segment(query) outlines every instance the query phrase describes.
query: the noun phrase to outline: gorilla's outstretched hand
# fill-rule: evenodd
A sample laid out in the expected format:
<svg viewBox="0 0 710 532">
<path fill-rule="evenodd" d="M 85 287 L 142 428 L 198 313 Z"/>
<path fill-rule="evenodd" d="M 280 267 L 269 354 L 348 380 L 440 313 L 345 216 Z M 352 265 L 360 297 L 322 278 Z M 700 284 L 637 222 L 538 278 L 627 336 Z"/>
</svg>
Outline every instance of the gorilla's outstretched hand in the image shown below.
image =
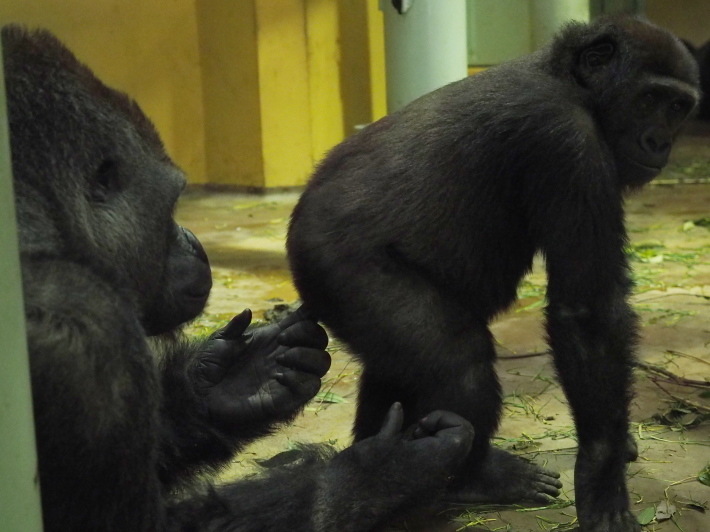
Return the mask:
<svg viewBox="0 0 710 532">
<path fill-rule="evenodd" d="M 429 414 L 418 422 L 411 434 L 411 439 L 407 445 L 418 454 L 425 456 L 438 467 L 448 471 L 453 474 L 456 467 L 460 466 L 469 452 L 474 438 L 474 430 L 472 426 L 467 420 L 452 412 L 439 410 Z M 401 426 L 401 407 L 397 410 L 396 406 L 392 406 L 380 435 L 390 430 L 387 426 L 392 424 Z M 397 420 L 397 411 L 399 411 L 400 420 Z"/>
<path fill-rule="evenodd" d="M 211 419 L 223 426 L 287 419 L 293 415 L 319 391 L 322 377 L 330 367 L 330 356 L 325 350 L 329 341 L 324 330 L 300 309 L 277 324 L 248 329 L 252 316 L 251 311 L 247 309 L 237 316 L 209 340 L 198 358 L 194 374 L 196 391 L 202 397 Z"/>
<path fill-rule="evenodd" d="M 391 463 L 379 464 L 378 468 L 404 468 L 399 472 L 392 472 L 394 479 L 406 475 L 411 479 L 414 471 L 418 471 L 425 484 L 451 478 L 469 453 L 474 437 L 474 429 L 468 421 L 460 416 L 448 411 L 433 411 L 404 433 L 402 432 L 403 412 L 401 403 L 394 403 L 388 412 L 379 433 L 354 444 L 343 453 L 351 450 L 361 455 L 361 463 L 373 460 L 377 461 L 391 454 L 384 449 L 394 446 L 400 449 L 398 458 Z"/>
</svg>

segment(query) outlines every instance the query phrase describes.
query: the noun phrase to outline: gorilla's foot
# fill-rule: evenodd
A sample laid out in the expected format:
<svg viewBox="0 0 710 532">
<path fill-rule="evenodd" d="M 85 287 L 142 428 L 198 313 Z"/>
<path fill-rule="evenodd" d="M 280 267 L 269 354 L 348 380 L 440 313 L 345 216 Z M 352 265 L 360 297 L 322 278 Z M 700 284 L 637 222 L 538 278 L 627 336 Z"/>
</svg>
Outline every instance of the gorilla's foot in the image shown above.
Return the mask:
<svg viewBox="0 0 710 532">
<path fill-rule="evenodd" d="M 514 455 L 492 446 L 485 461 L 481 466 L 475 478 L 467 479 L 451 490 L 446 498 L 449 502 L 464 503 L 511 503 L 527 500 L 543 504 L 548 504 L 559 495 L 562 484 L 559 480 L 559 473 L 532 464 Z"/>
</svg>

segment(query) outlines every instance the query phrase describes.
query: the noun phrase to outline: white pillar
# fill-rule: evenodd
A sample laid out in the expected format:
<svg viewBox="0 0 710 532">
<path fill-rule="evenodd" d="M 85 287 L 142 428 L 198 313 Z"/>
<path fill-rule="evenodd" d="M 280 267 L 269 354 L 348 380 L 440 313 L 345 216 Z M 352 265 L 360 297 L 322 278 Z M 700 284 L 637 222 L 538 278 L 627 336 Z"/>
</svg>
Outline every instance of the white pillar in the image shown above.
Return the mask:
<svg viewBox="0 0 710 532">
<path fill-rule="evenodd" d="M 584 22 L 590 21 L 590 9 L 589 0 L 535 0 L 532 4 L 532 13 L 531 22 L 533 46 L 533 50 L 538 49 L 547 44 L 566 22 L 573 20 Z"/>
<path fill-rule="evenodd" d="M 388 112 L 393 112 L 422 95 L 451 82 L 464 78 L 467 74 L 466 7 L 465 0 L 380 0 L 380 8 L 384 13 L 386 73 Z M 401 14 L 395 6 L 400 8 Z"/>
</svg>

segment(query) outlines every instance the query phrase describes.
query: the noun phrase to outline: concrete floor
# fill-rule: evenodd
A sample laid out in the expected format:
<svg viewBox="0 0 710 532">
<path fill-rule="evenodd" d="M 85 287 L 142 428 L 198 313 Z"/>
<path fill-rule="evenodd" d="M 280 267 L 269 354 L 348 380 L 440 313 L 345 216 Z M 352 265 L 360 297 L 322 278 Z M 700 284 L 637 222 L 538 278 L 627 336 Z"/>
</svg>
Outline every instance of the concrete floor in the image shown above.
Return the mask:
<svg viewBox="0 0 710 532">
<path fill-rule="evenodd" d="M 710 180 L 710 137 L 695 136 L 682 139 L 669 166 L 657 183 L 629 199 L 627 210 L 634 270 L 638 286 L 632 300 L 643 321 L 639 360 L 660 366 L 680 377 L 705 383 L 710 377 L 710 185 L 686 183 Z M 562 391 L 555 378 L 542 334 L 541 317 L 545 280 L 542 266 L 538 264 L 520 288 L 520 302 L 492 326 L 499 345 L 498 369 L 505 393 L 504 417 L 496 443 L 561 472 L 565 488 L 559 504 L 546 508 L 518 507 L 488 507 L 454 508 L 444 515 L 393 525 L 389 530 L 558 531 L 575 529 L 573 470 L 576 443 L 572 423 Z M 647 531 L 710 532 L 710 488 L 698 481 L 698 476 L 710 463 L 710 388 L 675 384 L 667 377 L 638 368 L 635 400 L 632 411 L 633 430 L 639 442 L 640 458 L 628 468 L 633 512 L 655 519 L 648 524 Z M 191 191 L 181 200 L 178 221 L 193 230 L 204 244 L 212 262 L 215 284 L 207 311 L 191 327 L 196 334 L 210 332 L 247 306 L 259 317 L 280 301 L 293 302 L 298 298 L 289 277 L 283 245 L 289 214 L 298 197 L 294 194 L 259 196 Z M 333 363 L 322 388 L 331 402 L 312 402 L 291 427 L 246 449 L 223 475 L 224 480 L 238 478 L 256 470 L 256 460 L 268 458 L 288 449 L 293 442 L 329 442 L 346 447 L 354 411 L 359 367 L 336 341 L 331 342 Z M 672 519 L 665 519 L 659 511 L 665 503 L 676 508 Z"/>
</svg>

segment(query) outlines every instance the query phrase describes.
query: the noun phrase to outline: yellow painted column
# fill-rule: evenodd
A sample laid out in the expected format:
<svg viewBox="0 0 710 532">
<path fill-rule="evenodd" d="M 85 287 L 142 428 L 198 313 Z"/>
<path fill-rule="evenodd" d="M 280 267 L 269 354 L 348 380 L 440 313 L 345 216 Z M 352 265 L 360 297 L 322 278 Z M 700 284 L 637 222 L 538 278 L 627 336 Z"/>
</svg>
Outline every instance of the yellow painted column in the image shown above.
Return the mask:
<svg viewBox="0 0 710 532">
<path fill-rule="evenodd" d="M 387 112 L 386 80 L 385 65 L 384 32 L 384 19 L 382 11 L 379 8 L 379 2 L 372 0 L 363 0 L 367 2 L 368 14 L 369 50 L 370 72 L 370 87 L 372 107 L 372 115 L 373 121 L 385 116 Z"/>
<path fill-rule="evenodd" d="M 205 183 L 205 149 L 201 74 L 194 0 L 1 0 L 0 5 L 0 25 L 12 22 L 32 27 L 43 27 L 51 31 L 63 42 L 109 86 L 125 92 L 135 99 L 158 129 L 169 153 L 188 174 L 190 183 Z M 207 0 L 197 0 L 197 3 L 212 3 Z"/>
<path fill-rule="evenodd" d="M 264 187 L 287 187 L 304 184 L 313 167 L 307 48 L 304 0 L 255 0 L 258 56 L 259 86 L 262 132 L 262 149 L 264 164 Z"/>
<path fill-rule="evenodd" d="M 355 123 L 366 123 L 385 114 L 384 64 L 382 17 L 374 0 L 196 0 L 203 82 L 207 178 L 209 183 L 264 189 L 297 187 L 305 184 L 315 164 L 331 148 L 352 132 Z M 371 89 L 371 79 L 377 87 Z"/>
<path fill-rule="evenodd" d="M 260 105 L 256 12 L 253 0 L 197 0 L 196 7 L 203 89 L 203 103 L 205 122 L 205 142 L 207 182 L 216 185 L 234 185 L 259 188 L 265 186 L 263 166 L 261 116 Z"/>
<path fill-rule="evenodd" d="M 319 161 L 327 151 L 344 138 L 343 101 L 341 95 L 341 44 L 339 28 L 339 11 L 341 7 L 339 2 L 331 0 L 306 0 L 306 15 L 309 91 L 312 139 L 312 160 Z"/>
</svg>

